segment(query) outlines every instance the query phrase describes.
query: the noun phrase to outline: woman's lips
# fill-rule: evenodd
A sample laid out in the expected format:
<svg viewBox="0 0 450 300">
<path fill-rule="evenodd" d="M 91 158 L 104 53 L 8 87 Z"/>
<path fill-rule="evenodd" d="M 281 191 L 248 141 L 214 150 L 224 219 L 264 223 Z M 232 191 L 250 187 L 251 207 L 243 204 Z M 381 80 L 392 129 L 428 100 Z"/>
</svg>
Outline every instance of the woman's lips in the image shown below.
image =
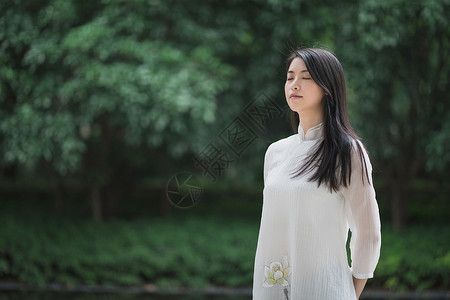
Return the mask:
<svg viewBox="0 0 450 300">
<path fill-rule="evenodd" d="M 290 98 L 302 98 L 302 96 L 296 95 L 290 95 Z"/>
</svg>

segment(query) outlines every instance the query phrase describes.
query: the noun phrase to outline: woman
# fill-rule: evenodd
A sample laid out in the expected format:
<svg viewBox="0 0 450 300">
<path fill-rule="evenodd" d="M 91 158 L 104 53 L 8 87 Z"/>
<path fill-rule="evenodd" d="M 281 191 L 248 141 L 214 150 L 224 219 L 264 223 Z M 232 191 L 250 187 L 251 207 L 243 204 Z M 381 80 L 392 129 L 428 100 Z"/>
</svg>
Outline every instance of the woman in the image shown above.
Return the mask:
<svg viewBox="0 0 450 300">
<path fill-rule="evenodd" d="M 285 85 L 285 96 L 291 111 L 294 134 L 269 145 L 264 158 L 264 182 L 262 215 L 255 260 L 253 283 L 253 300 L 271 299 L 312 300 L 358 300 L 368 278 L 372 277 L 379 258 L 381 241 L 379 212 L 372 181 L 372 168 L 367 152 L 350 125 L 347 114 L 345 81 L 342 66 L 333 54 L 323 49 L 308 48 L 294 51 L 287 59 L 287 79 Z M 352 233 L 350 245 L 352 264 L 351 269 L 347 262 L 346 244 L 349 228 Z"/>
</svg>

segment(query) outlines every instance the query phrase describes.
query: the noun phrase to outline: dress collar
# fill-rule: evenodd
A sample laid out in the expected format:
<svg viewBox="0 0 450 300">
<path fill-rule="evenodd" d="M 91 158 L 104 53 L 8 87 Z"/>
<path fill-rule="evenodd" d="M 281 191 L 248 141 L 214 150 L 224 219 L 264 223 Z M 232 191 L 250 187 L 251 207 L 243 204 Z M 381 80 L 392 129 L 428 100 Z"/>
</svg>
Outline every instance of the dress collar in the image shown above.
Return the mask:
<svg viewBox="0 0 450 300">
<path fill-rule="evenodd" d="M 298 133 L 300 140 L 304 141 L 305 140 L 316 140 L 322 138 L 323 138 L 323 122 L 319 123 L 319 124 L 312 127 L 308 129 L 308 130 L 305 135 L 303 128 L 301 126 L 300 122 L 299 121 L 298 129 Z"/>
</svg>

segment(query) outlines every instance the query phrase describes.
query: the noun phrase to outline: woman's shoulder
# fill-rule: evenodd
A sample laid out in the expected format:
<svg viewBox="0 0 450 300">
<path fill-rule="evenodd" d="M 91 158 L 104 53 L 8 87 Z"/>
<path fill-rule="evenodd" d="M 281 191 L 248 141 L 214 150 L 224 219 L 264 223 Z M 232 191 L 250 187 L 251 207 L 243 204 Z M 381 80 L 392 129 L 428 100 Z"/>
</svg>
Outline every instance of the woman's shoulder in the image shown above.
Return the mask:
<svg viewBox="0 0 450 300">
<path fill-rule="evenodd" d="M 364 156 L 365 159 L 369 159 L 368 154 L 367 148 L 366 147 L 361 140 L 357 138 L 351 137 L 351 148 L 352 156 Z"/>
<path fill-rule="evenodd" d="M 352 138 L 351 143 L 351 157 L 352 169 L 358 173 L 362 173 L 360 172 L 366 173 L 366 169 L 370 174 L 372 170 L 372 168 L 371 159 L 370 159 L 368 150 L 364 144 L 360 139 L 356 138 Z"/>
<path fill-rule="evenodd" d="M 276 141 L 271 143 L 268 147 L 267 150 L 267 152 L 271 151 L 272 152 L 278 152 L 283 151 L 289 148 L 295 140 L 296 134 L 294 134 Z"/>
</svg>

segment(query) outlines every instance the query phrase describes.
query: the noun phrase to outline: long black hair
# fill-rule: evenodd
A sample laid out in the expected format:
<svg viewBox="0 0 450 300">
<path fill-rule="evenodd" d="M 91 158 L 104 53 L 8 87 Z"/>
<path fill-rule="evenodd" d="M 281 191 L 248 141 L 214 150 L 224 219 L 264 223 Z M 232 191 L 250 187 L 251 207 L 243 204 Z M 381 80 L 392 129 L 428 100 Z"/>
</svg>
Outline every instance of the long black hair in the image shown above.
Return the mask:
<svg viewBox="0 0 450 300">
<path fill-rule="evenodd" d="M 364 183 L 364 172 L 369 183 L 370 183 L 366 160 L 365 162 L 363 151 L 367 152 L 359 142 L 359 138 L 351 127 L 347 113 L 346 88 L 344 74 L 342 66 L 336 57 L 330 52 L 326 50 L 318 48 L 305 48 L 294 50 L 288 57 L 286 63 L 287 72 L 292 61 L 296 58 L 301 58 L 304 62 L 307 69 L 312 78 L 324 91 L 323 108 L 323 123 L 324 137 L 308 155 L 303 165 L 294 174 L 293 178 L 305 173 L 313 169 L 317 166 L 316 170 L 309 179 L 309 181 L 317 181 L 319 187 L 322 183 L 328 186 L 330 192 L 338 191 L 341 186 L 347 187 L 350 183 L 352 168 L 352 145 L 356 143 L 356 148 L 362 165 L 364 169 L 362 177 Z M 291 110 L 291 124 L 295 133 L 298 133 L 299 120 L 299 116 L 297 112 Z"/>
</svg>

